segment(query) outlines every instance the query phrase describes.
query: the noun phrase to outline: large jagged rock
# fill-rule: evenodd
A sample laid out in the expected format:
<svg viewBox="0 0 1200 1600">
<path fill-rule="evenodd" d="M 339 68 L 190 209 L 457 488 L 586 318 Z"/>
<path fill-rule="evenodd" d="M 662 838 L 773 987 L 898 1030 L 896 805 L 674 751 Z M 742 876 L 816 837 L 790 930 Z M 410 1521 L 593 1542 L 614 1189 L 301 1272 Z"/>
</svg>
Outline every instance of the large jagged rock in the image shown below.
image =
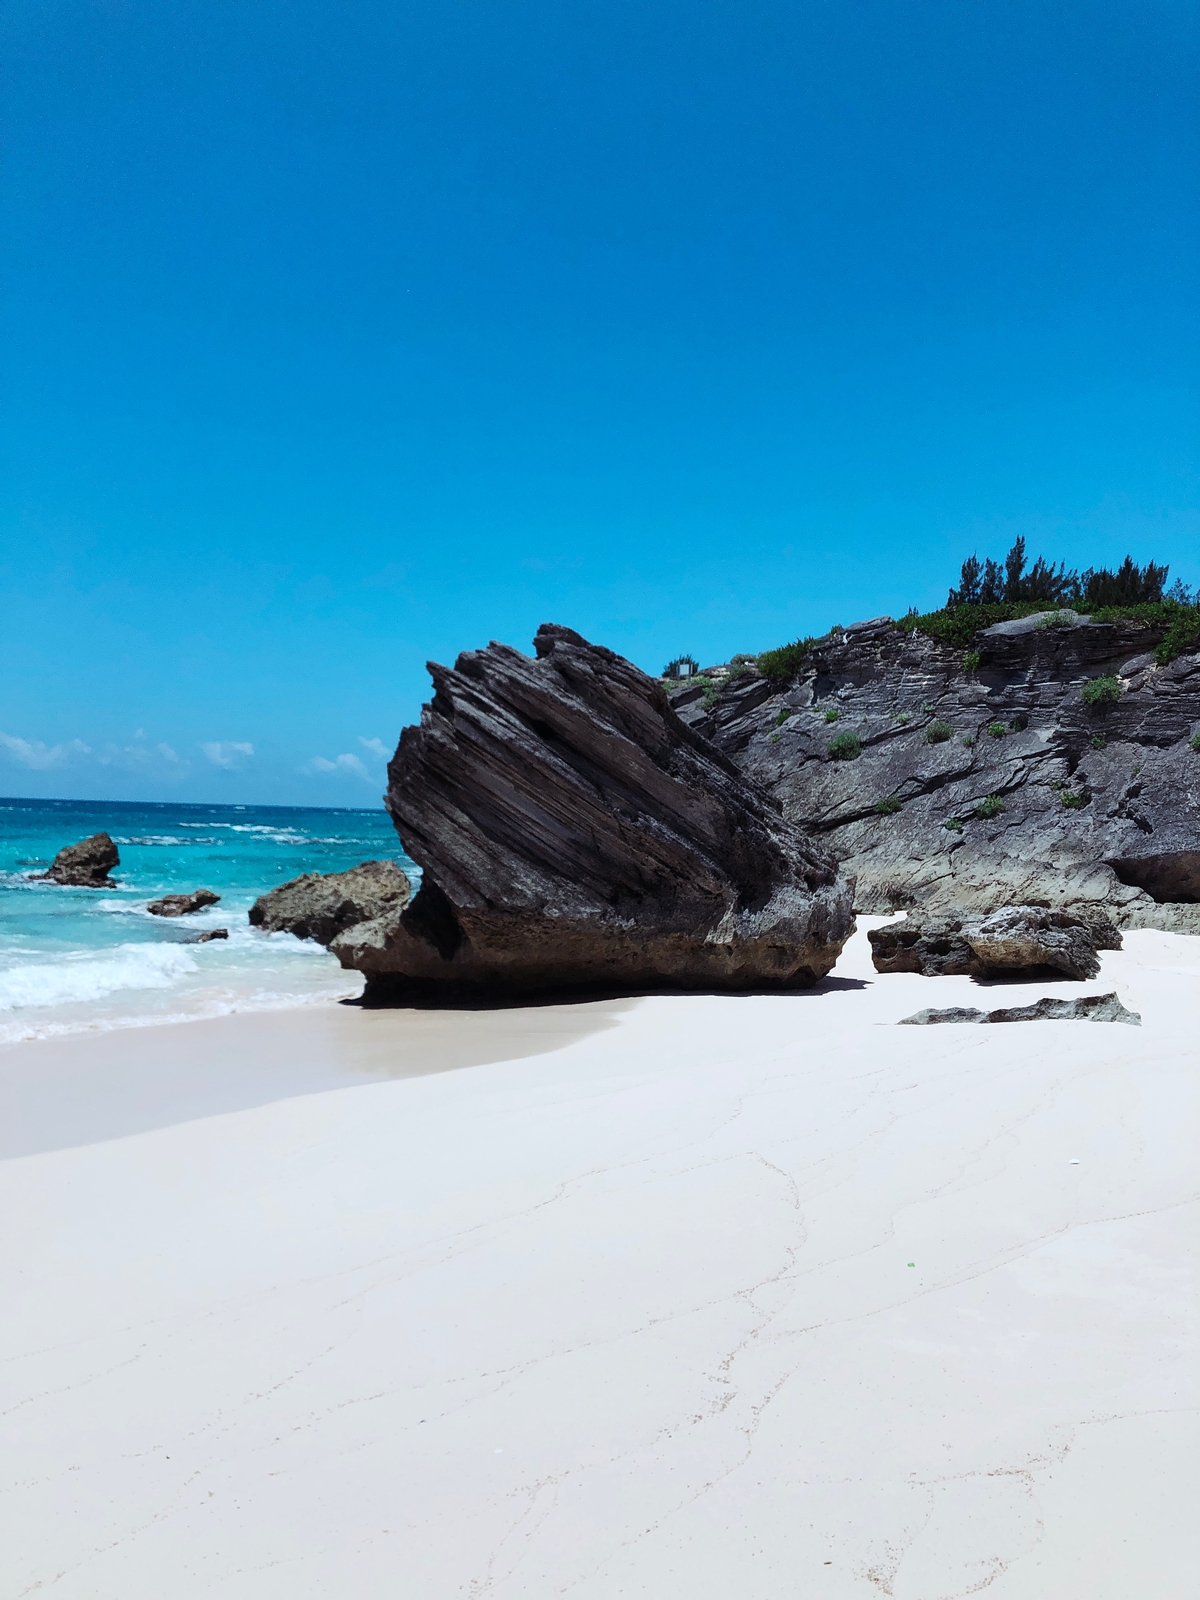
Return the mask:
<svg viewBox="0 0 1200 1600">
<path fill-rule="evenodd" d="M 386 801 L 406 850 L 424 869 L 420 890 L 409 907 L 347 930 L 331 943 L 342 964 L 368 974 L 368 1001 L 639 987 L 742 990 L 808 986 L 828 973 L 853 926 L 852 890 L 824 849 L 783 818 L 778 804 L 675 716 L 660 685 L 620 657 L 565 628 L 545 625 L 535 637 L 536 660 L 498 643 L 460 656 L 454 668 L 430 665 L 436 692 L 418 727 L 406 728 L 390 768 Z"/>
<path fill-rule="evenodd" d="M 1141 1015 L 1123 1007 L 1115 991 L 1104 995 L 1080 997 L 1068 1001 L 1045 997 L 1025 1006 L 987 1011 L 975 1008 L 956 1007 L 941 1009 L 925 1009 L 901 1020 L 902 1025 L 931 1025 L 951 1023 L 987 1024 L 1043 1020 L 1084 1020 L 1098 1022 L 1115 1022 L 1137 1026 L 1141 1026 Z"/>
<path fill-rule="evenodd" d="M 1095 977 L 1100 970 L 1099 949 L 1121 949 L 1121 935 L 1104 912 L 1094 907 L 1065 909 L 1015 905 L 984 916 L 930 912 L 910 916 L 869 932 L 873 964 L 879 973 L 912 972 L 929 976 L 958 975 L 993 977 L 1051 968 L 1077 979 Z"/>
<path fill-rule="evenodd" d="M 111 837 L 103 831 L 59 851 L 47 872 L 35 876 L 65 886 L 103 888 L 111 886 L 110 873 L 119 863 L 119 853 Z"/>
<path fill-rule="evenodd" d="M 1098 623 L 1060 611 L 1054 626 L 1034 617 L 982 630 L 971 643 L 977 667 L 964 653 L 883 617 L 834 632 L 814 645 L 792 683 L 780 688 L 746 666 L 713 696 L 690 684 L 671 693 L 678 713 L 781 801 L 786 817 L 815 832 L 857 882 L 857 908 L 868 913 L 919 905 L 985 911 L 1014 903 L 1101 904 L 1121 926 L 1200 932 L 1200 755 L 1189 742 L 1200 729 L 1200 657 L 1193 652 L 1156 667 L 1152 652 L 1163 633 L 1133 622 Z M 1114 679 L 1119 698 L 1089 703 L 1081 693 L 1088 679 Z M 830 759 L 829 743 L 848 732 L 862 747 L 857 759 Z"/>
<path fill-rule="evenodd" d="M 328 945 L 348 929 L 406 907 L 411 897 L 411 884 L 401 869 L 391 860 L 367 861 L 344 872 L 330 874 L 308 873 L 288 882 L 258 898 L 247 914 L 249 922 L 267 932 L 284 931 Z"/>
</svg>

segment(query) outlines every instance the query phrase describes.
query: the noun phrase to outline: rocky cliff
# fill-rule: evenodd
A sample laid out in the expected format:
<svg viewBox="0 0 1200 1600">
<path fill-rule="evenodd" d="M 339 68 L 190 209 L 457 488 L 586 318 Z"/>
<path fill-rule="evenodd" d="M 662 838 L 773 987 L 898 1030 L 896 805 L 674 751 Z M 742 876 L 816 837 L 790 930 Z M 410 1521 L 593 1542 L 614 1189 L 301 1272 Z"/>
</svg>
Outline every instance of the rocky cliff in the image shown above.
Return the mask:
<svg viewBox="0 0 1200 1600">
<path fill-rule="evenodd" d="M 406 851 L 424 869 L 420 890 L 409 906 L 345 929 L 330 944 L 345 966 L 366 972 L 370 1000 L 633 986 L 741 989 L 808 985 L 828 973 L 853 926 L 850 888 L 825 848 L 783 817 L 779 803 L 677 718 L 661 685 L 620 657 L 563 627 L 543 626 L 535 638 L 536 660 L 498 643 L 460 656 L 453 668 L 430 665 L 435 691 L 418 727 L 405 729 L 390 768 L 386 801 Z"/>
<path fill-rule="evenodd" d="M 967 653 L 883 618 L 836 631 L 813 644 L 790 683 L 770 682 L 748 664 L 707 693 L 692 685 L 670 691 L 672 708 L 781 802 L 785 816 L 820 839 L 857 883 L 856 907 L 865 913 L 921 904 L 987 910 L 1010 904 L 1100 904 L 1123 926 L 1153 926 L 1200 932 L 1200 753 L 1191 743 L 1200 728 L 1200 657 L 1189 653 L 1158 667 L 1151 652 L 1163 635 L 1136 623 L 1094 622 L 1066 611 L 999 624 L 976 634 Z"/>
</svg>

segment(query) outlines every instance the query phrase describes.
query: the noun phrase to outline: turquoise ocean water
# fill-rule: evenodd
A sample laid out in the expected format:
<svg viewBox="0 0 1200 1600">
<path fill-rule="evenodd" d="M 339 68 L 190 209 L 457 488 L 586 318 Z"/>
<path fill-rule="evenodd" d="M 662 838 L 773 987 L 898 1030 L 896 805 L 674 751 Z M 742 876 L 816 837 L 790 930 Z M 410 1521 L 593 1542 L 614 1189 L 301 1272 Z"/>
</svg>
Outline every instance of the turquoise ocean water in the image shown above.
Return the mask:
<svg viewBox="0 0 1200 1600">
<path fill-rule="evenodd" d="M 384 811 L 0 799 L 0 1042 L 288 1006 L 361 993 L 362 982 L 320 947 L 285 934 L 266 935 L 249 927 L 246 912 L 258 894 L 306 871 L 339 871 L 367 859 L 394 858 L 415 880 L 420 874 L 404 854 L 390 819 Z M 102 830 L 112 835 L 122 858 L 111 889 L 71 889 L 32 880 L 61 847 Z M 193 916 L 168 920 L 148 915 L 145 904 L 159 895 L 202 887 L 220 894 L 221 903 Z M 216 927 L 228 927 L 230 939 L 197 946 L 183 943 L 188 934 Z"/>
</svg>

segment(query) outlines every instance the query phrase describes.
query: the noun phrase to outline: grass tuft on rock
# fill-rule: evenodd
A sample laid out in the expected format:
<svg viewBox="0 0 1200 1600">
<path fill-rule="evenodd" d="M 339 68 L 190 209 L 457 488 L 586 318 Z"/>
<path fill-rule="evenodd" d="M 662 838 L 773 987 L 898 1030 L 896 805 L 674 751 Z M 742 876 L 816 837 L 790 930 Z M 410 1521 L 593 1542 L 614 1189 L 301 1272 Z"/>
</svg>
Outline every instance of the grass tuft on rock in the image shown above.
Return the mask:
<svg viewBox="0 0 1200 1600">
<path fill-rule="evenodd" d="M 951 724 L 941 719 L 935 719 L 926 728 L 924 738 L 927 744 L 936 744 L 945 742 L 952 738 L 954 730 Z"/>
<path fill-rule="evenodd" d="M 995 794 L 987 796 L 977 807 L 976 812 L 977 816 L 986 819 L 992 818 L 1006 811 L 1006 805 L 1000 796 Z"/>
<path fill-rule="evenodd" d="M 899 797 L 893 794 L 880 799 L 875 805 L 875 811 L 880 815 L 892 815 L 898 813 L 902 808 L 902 802 Z"/>
</svg>

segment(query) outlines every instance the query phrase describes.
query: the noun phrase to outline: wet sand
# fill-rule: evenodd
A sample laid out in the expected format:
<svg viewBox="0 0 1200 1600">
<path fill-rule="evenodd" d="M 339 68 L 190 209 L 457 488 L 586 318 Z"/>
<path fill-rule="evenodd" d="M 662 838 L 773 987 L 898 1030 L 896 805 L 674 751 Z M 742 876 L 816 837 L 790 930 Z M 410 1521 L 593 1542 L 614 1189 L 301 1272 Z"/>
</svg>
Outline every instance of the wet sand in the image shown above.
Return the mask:
<svg viewBox="0 0 1200 1600">
<path fill-rule="evenodd" d="M 117 1138 L 203 1117 L 245 1110 L 289 1097 L 539 1055 L 610 1027 L 633 1000 L 606 1001 L 485 1011 L 371 1010 L 334 1003 L 19 1043 L 0 1050 L 0 1159 Z"/>
</svg>

